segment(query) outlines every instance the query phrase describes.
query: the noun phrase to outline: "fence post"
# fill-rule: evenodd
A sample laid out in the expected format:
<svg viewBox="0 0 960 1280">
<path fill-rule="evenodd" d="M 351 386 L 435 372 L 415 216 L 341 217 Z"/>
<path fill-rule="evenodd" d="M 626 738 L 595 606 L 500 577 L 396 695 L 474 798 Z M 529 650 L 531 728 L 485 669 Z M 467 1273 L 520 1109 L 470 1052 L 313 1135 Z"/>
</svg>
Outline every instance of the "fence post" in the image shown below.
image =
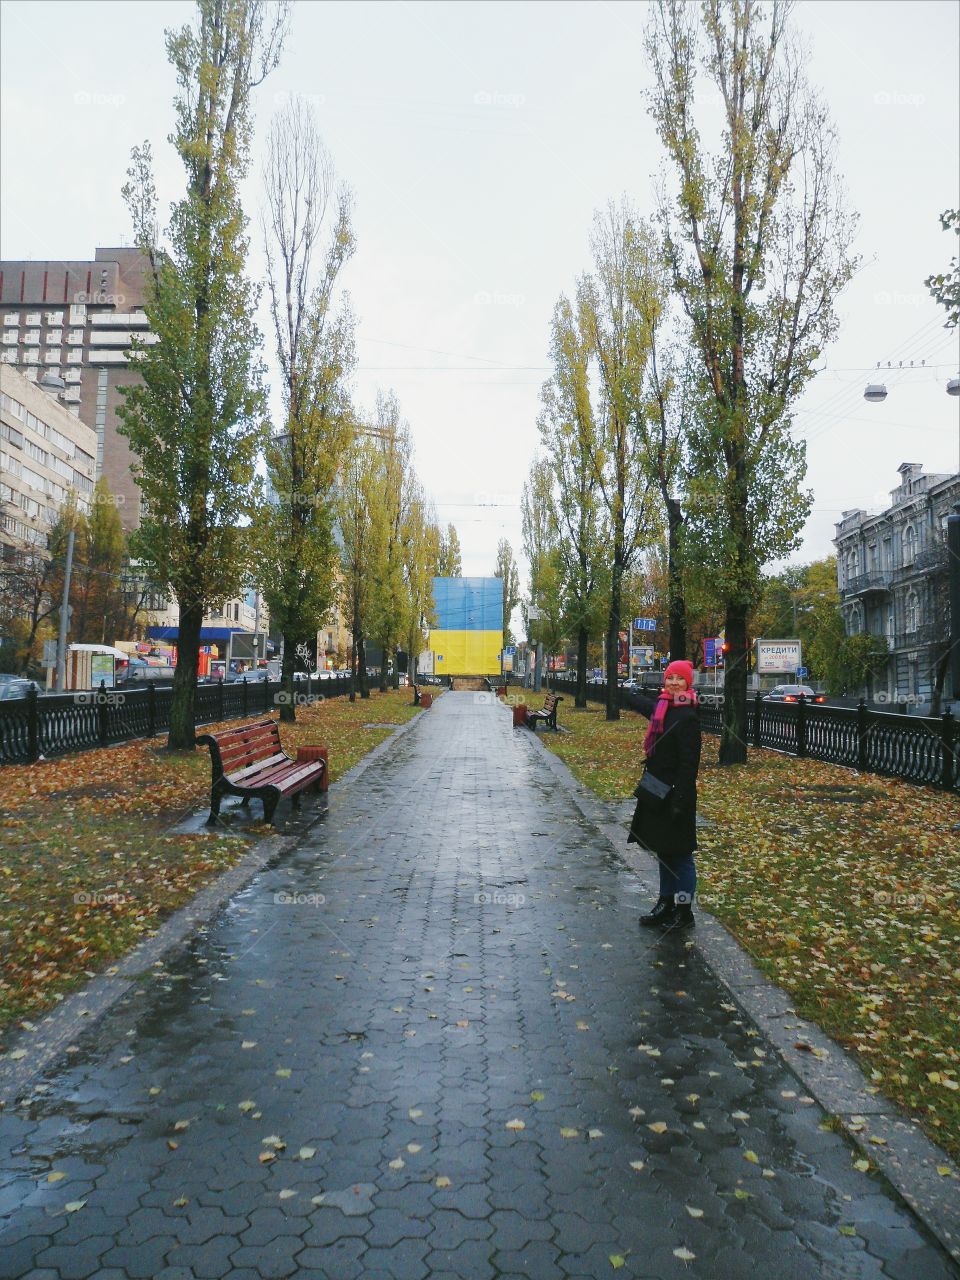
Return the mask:
<svg viewBox="0 0 960 1280">
<path fill-rule="evenodd" d="M 31 683 L 27 696 L 27 711 L 28 715 L 27 728 L 27 746 L 29 763 L 36 762 L 39 757 L 39 714 L 38 695 L 36 685 Z"/>
<path fill-rule="evenodd" d="M 758 749 L 762 746 L 761 724 L 761 720 L 763 701 L 761 691 L 758 689 L 755 694 L 753 747 Z"/>
<path fill-rule="evenodd" d="M 148 736 L 152 737 L 156 735 L 156 690 L 154 682 L 150 681 L 147 685 L 148 730 Z"/>
<path fill-rule="evenodd" d="M 941 779 L 941 786 L 946 790 L 952 790 L 957 777 L 957 764 L 955 744 L 956 725 L 951 711 L 947 710 L 943 715 L 941 719 L 942 762 Z"/>
<path fill-rule="evenodd" d="M 861 698 L 857 707 L 857 767 L 859 772 L 866 772 L 868 767 L 867 748 L 867 709 L 865 700 Z"/>
<path fill-rule="evenodd" d="M 108 732 L 107 701 L 105 682 L 101 679 L 99 693 L 97 697 L 97 713 L 99 742 L 101 747 L 106 747 L 109 741 Z"/>
<path fill-rule="evenodd" d="M 218 681 L 218 715 L 221 722 L 224 718 L 225 714 L 225 706 L 224 683 L 223 675 L 221 674 Z"/>
<path fill-rule="evenodd" d="M 246 677 L 244 675 L 241 682 L 242 684 L 242 713 L 245 718 L 248 713 L 248 689 Z"/>
<path fill-rule="evenodd" d="M 806 758 L 807 750 L 807 728 L 806 705 L 806 695 L 801 693 L 798 700 L 797 723 L 797 758 Z"/>
</svg>

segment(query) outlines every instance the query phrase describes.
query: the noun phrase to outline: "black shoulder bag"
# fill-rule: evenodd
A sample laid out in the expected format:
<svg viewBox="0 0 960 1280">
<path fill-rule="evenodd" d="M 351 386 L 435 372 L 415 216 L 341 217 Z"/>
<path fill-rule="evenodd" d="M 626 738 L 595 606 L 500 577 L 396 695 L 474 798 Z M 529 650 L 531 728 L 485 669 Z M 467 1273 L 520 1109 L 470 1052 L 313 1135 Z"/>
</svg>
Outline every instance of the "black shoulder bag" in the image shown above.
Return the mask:
<svg viewBox="0 0 960 1280">
<path fill-rule="evenodd" d="M 635 798 L 650 807 L 659 809 L 668 798 L 672 790 L 672 785 L 661 780 L 647 770 L 645 771 L 633 792 Z"/>
</svg>

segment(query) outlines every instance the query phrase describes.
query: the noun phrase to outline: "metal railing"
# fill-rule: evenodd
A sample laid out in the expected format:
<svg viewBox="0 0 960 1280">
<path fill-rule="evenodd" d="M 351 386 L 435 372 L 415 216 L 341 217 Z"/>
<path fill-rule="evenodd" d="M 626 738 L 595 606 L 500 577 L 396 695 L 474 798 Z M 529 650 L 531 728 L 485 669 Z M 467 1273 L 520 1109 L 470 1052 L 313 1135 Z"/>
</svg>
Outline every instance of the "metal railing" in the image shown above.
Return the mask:
<svg viewBox="0 0 960 1280">
<path fill-rule="evenodd" d="M 39 695 L 33 689 L 23 698 L 0 701 L 0 764 L 24 763 L 72 752 L 104 747 L 138 738 L 151 737 L 169 730 L 173 693 L 171 688 L 157 689 L 152 683 L 141 689 L 106 690 Z M 280 681 L 240 681 L 230 683 L 198 684 L 195 697 L 196 725 L 201 725 L 265 714 L 279 709 L 287 696 Z M 293 697 L 298 706 L 350 693 L 350 676 L 320 681 L 296 681 Z"/>
<path fill-rule="evenodd" d="M 871 711 L 862 699 L 857 707 L 831 707 L 814 704 L 765 702 L 760 692 L 748 699 L 746 733 L 749 747 L 769 748 L 800 757 L 807 757 L 953 792 L 960 792 L 960 731 L 951 711 L 938 718 Z M 719 736 L 722 726 L 722 695 L 712 699 L 705 689 L 699 706 L 702 730 Z M 606 703 L 606 685 L 586 685 L 587 701 Z M 575 682 L 553 679 L 550 687 L 573 695 L 576 690 Z M 622 710 L 636 710 L 630 691 L 619 690 L 619 704 Z M 656 685 L 645 691 L 655 696 L 660 686 Z"/>
</svg>

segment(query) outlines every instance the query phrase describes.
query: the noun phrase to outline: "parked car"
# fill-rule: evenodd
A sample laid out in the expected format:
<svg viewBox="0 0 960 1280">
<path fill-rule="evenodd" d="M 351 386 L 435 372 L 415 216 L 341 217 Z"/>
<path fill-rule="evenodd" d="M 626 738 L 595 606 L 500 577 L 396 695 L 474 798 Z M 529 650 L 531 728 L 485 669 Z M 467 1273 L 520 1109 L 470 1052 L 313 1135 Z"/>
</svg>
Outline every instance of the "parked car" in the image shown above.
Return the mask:
<svg viewBox="0 0 960 1280">
<path fill-rule="evenodd" d="M 764 697 L 762 701 L 797 703 L 802 694 L 808 703 L 822 704 L 826 702 L 825 695 L 817 694 L 811 686 L 798 684 L 784 684 L 773 687 Z"/>
<path fill-rule="evenodd" d="M 37 683 L 24 677 L 4 673 L 0 675 L 0 700 L 14 700 L 26 697 L 32 687 L 39 693 L 43 691 Z"/>
<path fill-rule="evenodd" d="M 150 663 L 142 659 L 131 658 L 127 666 L 126 674 L 117 680 L 116 688 L 129 690 L 144 687 L 149 683 L 159 687 L 172 687 L 175 667 Z"/>
</svg>

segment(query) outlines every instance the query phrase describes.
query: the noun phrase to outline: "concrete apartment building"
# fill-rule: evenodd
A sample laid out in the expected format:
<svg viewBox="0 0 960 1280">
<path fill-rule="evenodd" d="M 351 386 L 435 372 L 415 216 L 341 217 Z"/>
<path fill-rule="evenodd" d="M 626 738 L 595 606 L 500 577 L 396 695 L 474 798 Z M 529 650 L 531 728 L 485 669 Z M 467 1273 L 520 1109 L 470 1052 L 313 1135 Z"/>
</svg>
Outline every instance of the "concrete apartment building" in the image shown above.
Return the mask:
<svg viewBox="0 0 960 1280">
<path fill-rule="evenodd" d="M 22 551 L 47 551 L 47 535 L 70 488 L 76 491 L 80 507 L 88 507 L 95 480 L 96 433 L 57 399 L 8 364 L 0 364 L 0 554 L 7 560 Z"/>
<path fill-rule="evenodd" d="M 949 596 L 950 563 L 946 541 L 946 522 L 960 496 L 960 475 L 924 474 L 922 464 L 904 463 L 898 469 L 902 481 L 891 493 L 891 506 L 876 515 L 857 509 L 844 512 L 836 527 L 838 585 L 846 635 L 867 633 L 884 638 L 890 652 L 885 677 L 878 682 L 874 693 L 882 693 L 889 702 L 907 701 L 921 711 L 928 708 L 935 684 L 937 665 L 948 648 L 950 635 Z M 945 697 L 960 698 L 960 690 L 951 690 L 948 670 L 944 690 Z"/>
<path fill-rule="evenodd" d="M 120 387 L 136 382 L 137 374 L 126 350 L 134 334 L 148 342 L 152 339 L 143 309 L 145 257 L 137 248 L 98 248 L 92 261 L 0 261 L 0 361 L 34 382 L 45 372 L 57 373 L 67 385 L 62 397 L 67 410 L 95 431 L 96 479 L 103 475 L 117 502 L 122 523 L 128 531 L 139 524 L 139 492 L 130 470 L 134 457 L 125 438 L 117 434 Z"/>
</svg>

